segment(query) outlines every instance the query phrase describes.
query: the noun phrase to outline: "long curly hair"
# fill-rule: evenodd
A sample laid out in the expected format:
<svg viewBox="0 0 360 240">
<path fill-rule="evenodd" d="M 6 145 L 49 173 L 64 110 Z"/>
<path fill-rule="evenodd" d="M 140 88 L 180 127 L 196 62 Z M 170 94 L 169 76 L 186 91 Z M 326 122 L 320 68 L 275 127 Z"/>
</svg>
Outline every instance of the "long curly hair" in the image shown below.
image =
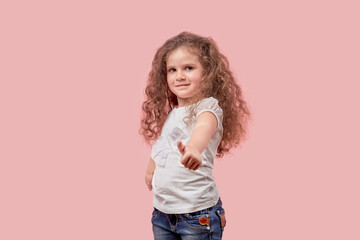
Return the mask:
<svg viewBox="0 0 360 240">
<path fill-rule="evenodd" d="M 142 114 L 140 133 L 148 144 L 152 144 L 159 136 L 163 125 L 170 111 L 178 104 L 176 95 L 169 90 L 166 77 L 166 60 L 171 52 L 181 47 L 197 55 L 204 70 L 199 94 L 189 99 L 187 103 L 192 104 L 189 108 L 186 122 L 187 126 L 191 123 L 195 116 L 196 103 L 201 99 L 212 96 L 219 101 L 219 105 L 223 111 L 223 136 L 217 150 L 217 157 L 221 157 L 231 149 L 239 145 L 241 141 L 245 139 L 248 121 L 251 117 L 249 109 L 243 98 L 243 93 L 234 76 L 230 69 L 229 62 L 227 58 L 220 52 L 215 41 L 210 37 L 204 37 L 188 32 L 181 32 L 181 33 L 167 40 L 157 51 L 152 62 L 152 67 L 148 77 L 146 89 L 145 88 L 146 100 L 142 103 L 143 116 Z"/>
</svg>

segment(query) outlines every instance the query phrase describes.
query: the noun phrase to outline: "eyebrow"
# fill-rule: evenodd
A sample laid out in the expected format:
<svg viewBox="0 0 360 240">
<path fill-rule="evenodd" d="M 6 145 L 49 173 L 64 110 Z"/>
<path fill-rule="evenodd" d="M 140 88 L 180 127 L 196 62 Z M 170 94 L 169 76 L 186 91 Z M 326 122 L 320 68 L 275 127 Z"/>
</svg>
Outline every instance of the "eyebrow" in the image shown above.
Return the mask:
<svg viewBox="0 0 360 240">
<path fill-rule="evenodd" d="M 188 65 L 193 66 L 197 65 L 194 63 L 185 63 L 187 64 L 182 64 L 182 66 L 190 66 Z M 169 68 L 167 69 L 175 67 L 172 65 L 170 65 L 166 67 Z"/>
</svg>

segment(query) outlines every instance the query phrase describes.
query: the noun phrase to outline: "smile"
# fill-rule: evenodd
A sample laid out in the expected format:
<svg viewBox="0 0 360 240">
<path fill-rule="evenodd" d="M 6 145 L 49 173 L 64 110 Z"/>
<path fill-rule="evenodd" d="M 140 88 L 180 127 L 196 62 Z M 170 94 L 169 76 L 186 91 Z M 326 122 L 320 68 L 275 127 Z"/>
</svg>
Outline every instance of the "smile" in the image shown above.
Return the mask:
<svg viewBox="0 0 360 240">
<path fill-rule="evenodd" d="M 175 87 L 179 87 L 188 86 L 191 84 L 183 84 L 175 86 Z"/>
</svg>

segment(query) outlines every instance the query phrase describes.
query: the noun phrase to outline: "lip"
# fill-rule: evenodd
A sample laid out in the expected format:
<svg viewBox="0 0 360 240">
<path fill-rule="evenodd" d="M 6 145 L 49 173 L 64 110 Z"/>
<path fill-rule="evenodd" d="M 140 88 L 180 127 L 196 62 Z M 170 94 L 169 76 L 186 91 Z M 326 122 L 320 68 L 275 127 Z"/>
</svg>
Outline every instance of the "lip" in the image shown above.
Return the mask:
<svg viewBox="0 0 360 240">
<path fill-rule="evenodd" d="M 175 87 L 179 87 L 188 86 L 191 84 L 183 84 L 175 86 Z"/>
</svg>

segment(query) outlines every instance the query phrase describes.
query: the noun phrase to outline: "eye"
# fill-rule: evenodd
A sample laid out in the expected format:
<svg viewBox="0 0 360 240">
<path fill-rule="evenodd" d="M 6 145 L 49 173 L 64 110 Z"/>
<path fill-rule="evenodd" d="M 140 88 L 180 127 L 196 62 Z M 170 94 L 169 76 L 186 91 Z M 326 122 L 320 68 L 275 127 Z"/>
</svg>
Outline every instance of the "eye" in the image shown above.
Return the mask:
<svg viewBox="0 0 360 240">
<path fill-rule="evenodd" d="M 188 70 L 192 70 L 194 68 L 190 66 L 188 66 L 184 69 Z"/>
<path fill-rule="evenodd" d="M 167 71 L 169 72 L 173 72 L 177 70 L 173 68 L 172 68 L 171 68 Z"/>
</svg>

